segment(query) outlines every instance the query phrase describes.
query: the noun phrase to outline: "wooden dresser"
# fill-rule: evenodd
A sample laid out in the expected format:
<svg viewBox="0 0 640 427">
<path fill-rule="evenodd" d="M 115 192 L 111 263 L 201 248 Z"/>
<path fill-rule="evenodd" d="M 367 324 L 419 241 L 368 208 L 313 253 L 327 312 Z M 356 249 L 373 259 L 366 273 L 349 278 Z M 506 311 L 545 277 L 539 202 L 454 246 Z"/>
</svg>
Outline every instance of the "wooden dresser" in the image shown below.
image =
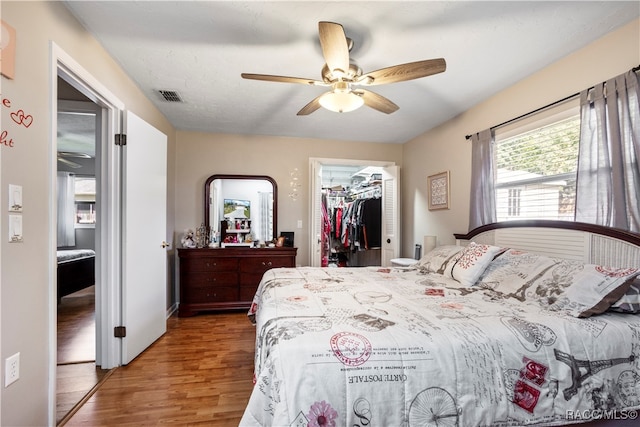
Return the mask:
<svg viewBox="0 0 640 427">
<path fill-rule="evenodd" d="M 216 310 L 249 309 L 258 285 L 264 273 L 271 268 L 282 267 L 295 267 L 297 248 L 283 247 L 275 248 L 242 248 L 190 249 L 182 248 L 178 249 L 180 278 L 180 294 L 179 317 L 191 316 L 201 311 Z"/>
</svg>

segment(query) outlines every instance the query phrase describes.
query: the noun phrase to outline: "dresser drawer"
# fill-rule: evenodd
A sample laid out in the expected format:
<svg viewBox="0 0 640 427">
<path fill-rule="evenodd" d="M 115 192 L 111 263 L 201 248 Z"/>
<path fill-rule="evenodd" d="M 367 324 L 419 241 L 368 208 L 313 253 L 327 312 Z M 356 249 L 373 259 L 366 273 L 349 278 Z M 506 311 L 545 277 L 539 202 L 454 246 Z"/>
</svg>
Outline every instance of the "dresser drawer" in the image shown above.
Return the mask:
<svg viewBox="0 0 640 427">
<path fill-rule="evenodd" d="M 181 269 L 189 271 L 236 271 L 238 266 L 238 258 L 212 257 L 203 257 L 201 258 L 187 258 L 181 260 Z"/>
<path fill-rule="evenodd" d="M 252 302 L 255 295 L 257 289 L 257 285 L 253 284 L 255 285 L 249 286 L 241 286 L 240 289 L 240 298 L 239 296 L 240 301 L 243 301 Z"/>
<path fill-rule="evenodd" d="M 290 257 L 270 257 L 266 256 L 264 257 L 257 257 L 245 260 L 240 260 L 239 268 L 241 272 L 261 274 L 272 268 L 283 267 L 292 267 L 294 266 Z"/>
<path fill-rule="evenodd" d="M 190 287 L 187 293 L 183 294 L 181 303 L 191 304 L 192 303 L 211 303 L 232 302 L 238 300 L 238 287 L 216 286 L 210 286 L 206 287 Z"/>
<path fill-rule="evenodd" d="M 238 275 L 235 271 L 225 272 L 199 272 L 193 271 L 185 273 L 181 276 L 181 283 L 185 284 L 189 288 L 195 287 L 218 286 L 237 286 L 238 282 Z"/>
</svg>

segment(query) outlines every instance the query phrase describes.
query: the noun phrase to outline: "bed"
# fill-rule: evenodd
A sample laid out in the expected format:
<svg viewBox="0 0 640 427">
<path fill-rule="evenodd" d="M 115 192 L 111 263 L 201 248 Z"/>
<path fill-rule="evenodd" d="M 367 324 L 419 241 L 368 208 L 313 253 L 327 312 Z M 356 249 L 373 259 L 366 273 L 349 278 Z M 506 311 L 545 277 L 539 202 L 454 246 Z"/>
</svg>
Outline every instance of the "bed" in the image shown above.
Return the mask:
<svg viewBox="0 0 640 427">
<path fill-rule="evenodd" d="M 256 293 L 249 315 L 256 325 L 254 387 L 240 426 L 557 426 L 603 419 L 632 425 L 640 407 L 640 314 L 640 235 L 581 224 L 531 221 L 487 226 L 465 235 L 456 235 L 457 244 L 436 247 L 412 267 L 314 268 L 310 266 L 267 270 Z"/>
<path fill-rule="evenodd" d="M 88 249 L 67 249 L 67 250 L 57 250 L 57 298 L 59 303 L 63 297 L 86 288 L 95 284 L 95 251 Z"/>
</svg>

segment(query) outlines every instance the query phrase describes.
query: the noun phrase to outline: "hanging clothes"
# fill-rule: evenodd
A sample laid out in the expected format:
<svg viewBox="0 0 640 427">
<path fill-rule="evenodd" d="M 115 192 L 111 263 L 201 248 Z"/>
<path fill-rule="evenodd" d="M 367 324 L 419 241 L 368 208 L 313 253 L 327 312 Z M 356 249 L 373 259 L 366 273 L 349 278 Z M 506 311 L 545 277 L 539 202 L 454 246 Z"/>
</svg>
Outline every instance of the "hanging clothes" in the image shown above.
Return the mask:
<svg viewBox="0 0 640 427">
<path fill-rule="evenodd" d="M 360 210 L 359 222 L 362 230 L 363 239 L 365 243 L 364 248 L 367 249 L 377 248 L 381 247 L 381 235 L 382 231 L 381 222 L 382 203 L 380 198 L 374 198 L 372 199 L 365 199 L 362 204 Z"/>
</svg>

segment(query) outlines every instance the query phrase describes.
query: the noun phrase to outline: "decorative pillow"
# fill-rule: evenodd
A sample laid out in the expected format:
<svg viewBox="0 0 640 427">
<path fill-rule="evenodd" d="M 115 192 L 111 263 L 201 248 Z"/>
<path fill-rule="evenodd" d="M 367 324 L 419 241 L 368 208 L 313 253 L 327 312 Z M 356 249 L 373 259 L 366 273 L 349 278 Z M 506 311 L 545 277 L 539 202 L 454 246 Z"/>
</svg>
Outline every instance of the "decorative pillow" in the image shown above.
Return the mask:
<svg viewBox="0 0 640 427">
<path fill-rule="evenodd" d="M 629 288 L 624 295 L 609 308 L 609 311 L 624 313 L 640 313 L 640 278 L 636 277 Z"/>
<path fill-rule="evenodd" d="M 501 293 L 517 299 L 524 302 L 527 298 L 525 294 L 530 287 L 532 282 L 551 267 L 557 264 L 561 260 L 515 249 L 509 249 L 490 263 L 478 280 L 478 285 Z"/>
<path fill-rule="evenodd" d="M 467 286 L 472 286 L 476 283 L 491 261 L 506 250 L 505 248 L 472 242 L 465 247 L 458 258 L 453 265 L 450 271 L 450 277 Z M 446 269 L 445 274 L 446 276 L 450 270 Z"/>
<path fill-rule="evenodd" d="M 444 245 L 437 247 L 423 255 L 423 256 L 416 265 L 417 269 L 424 273 L 433 273 L 444 274 L 446 267 L 454 262 L 455 255 L 461 252 L 465 247 L 454 245 Z"/>
<path fill-rule="evenodd" d="M 478 284 L 502 294 L 503 298 L 513 298 L 523 302 L 533 302 L 546 309 L 554 311 L 565 311 L 576 317 L 586 317 L 604 312 L 628 291 L 635 277 L 640 273 L 640 269 L 632 268 L 611 268 L 574 261 L 548 257 L 516 250 L 509 250 L 493 262 L 479 279 Z"/>
<path fill-rule="evenodd" d="M 543 305 L 547 302 L 551 311 L 563 310 L 576 317 L 587 317 L 604 312 L 624 295 L 640 272 L 638 268 L 613 268 L 595 265 L 587 264 L 573 274 L 562 277 L 555 277 L 542 283 L 535 292 L 543 298 L 539 302 Z M 553 294 L 558 295 L 552 301 Z"/>
</svg>

